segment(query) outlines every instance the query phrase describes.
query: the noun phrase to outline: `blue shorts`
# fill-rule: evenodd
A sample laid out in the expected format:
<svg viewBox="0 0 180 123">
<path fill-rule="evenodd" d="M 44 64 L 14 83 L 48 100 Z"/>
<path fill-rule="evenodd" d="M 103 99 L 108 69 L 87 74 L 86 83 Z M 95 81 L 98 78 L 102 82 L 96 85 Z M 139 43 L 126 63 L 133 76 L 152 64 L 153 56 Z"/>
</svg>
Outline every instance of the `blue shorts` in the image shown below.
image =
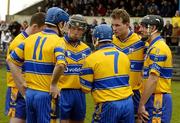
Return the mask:
<svg viewBox="0 0 180 123">
<path fill-rule="evenodd" d="M 21 95 L 17 89 L 18 88 L 12 87 L 8 87 L 6 97 L 5 111 L 5 115 L 12 117 L 13 117 L 25 120 L 26 118 L 26 105 L 25 100 L 22 95 Z"/>
<path fill-rule="evenodd" d="M 135 116 L 137 119 L 137 114 L 140 100 L 141 96 L 139 90 L 133 90 L 134 95 L 132 97 L 134 106 L 134 110 Z"/>
<path fill-rule="evenodd" d="M 50 123 L 51 115 L 53 113 L 51 108 L 52 102 L 51 104 L 52 99 L 51 94 L 50 96 L 49 92 L 45 92 L 31 89 L 28 88 L 26 91 L 26 100 L 27 110 L 26 108 L 27 116 L 27 121 L 25 122 L 30 123 Z"/>
<path fill-rule="evenodd" d="M 93 118 L 92 123 L 134 123 L 134 109 L 132 97 L 129 97 L 129 98 L 121 100 L 109 102 L 101 103 L 96 105 L 96 107 L 95 111 L 93 115 Z"/>
<path fill-rule="evenodd" d="M 81 90 L 77 89 L 62 89 L 60 93 L 59 108 L 60 106 L 60 119 L 63 120 L 68 120 L 68 119 L 77 121 L 81 121 L 85 119 L 86 109 L 86 104 L 85 95 Z"/>
<path fill-rule="evenodd" d="M 150 116 L 149 118 L 151 119 L 147 122 L 149 123 L 152 123 L 152 121 L 157 122 L 156 120 L 160 120 L 160 122 L 165 123 L 170 123 L 172 114 L 172 98 L 170 94 L 153 94 L 149 99 L 146 105 L 144 106 L 146 106 L 146 110 L 147 110 Z"/>
</svg>

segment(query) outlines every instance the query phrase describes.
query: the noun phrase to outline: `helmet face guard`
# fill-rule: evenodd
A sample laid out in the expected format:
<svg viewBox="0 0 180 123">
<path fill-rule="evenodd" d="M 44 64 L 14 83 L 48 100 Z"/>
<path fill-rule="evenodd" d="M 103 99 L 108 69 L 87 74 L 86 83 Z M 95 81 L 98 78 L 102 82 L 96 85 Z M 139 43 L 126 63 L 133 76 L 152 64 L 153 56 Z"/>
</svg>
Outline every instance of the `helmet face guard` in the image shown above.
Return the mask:
<svg viewBox="0 0 180 123">
<path fill-rule="evenodd" d="M 84 23 L 71 20 L 70 24 L 69 22 L 68 24 L 72 27 L 78 27 L 84 29 L 82 30 L 86 30 L 86 25 L 88 24 Z"/>
<path fill-rule="evenodd" d="M 144 17 L 143 17 L 141 21 L 141 25 L 145 26 L 146 28 L 150 28 L 149 27 L 154 25 L 154 27 L 155 25 L 158 32 L 159 30 L 159 33 L 162 29 L 164 25 L 164 22 L 161 16 L 157 15 L 148 15 Z"/>
<path fill-rule="evenodd" d="M 87 22 L 83 16 L 78 14 L 77 15 L 73 15 L 69 21 L 68 23 L 70 27 L 77 27 L 82 29 L 85 30 L 87 29 Z"/>
</svg>

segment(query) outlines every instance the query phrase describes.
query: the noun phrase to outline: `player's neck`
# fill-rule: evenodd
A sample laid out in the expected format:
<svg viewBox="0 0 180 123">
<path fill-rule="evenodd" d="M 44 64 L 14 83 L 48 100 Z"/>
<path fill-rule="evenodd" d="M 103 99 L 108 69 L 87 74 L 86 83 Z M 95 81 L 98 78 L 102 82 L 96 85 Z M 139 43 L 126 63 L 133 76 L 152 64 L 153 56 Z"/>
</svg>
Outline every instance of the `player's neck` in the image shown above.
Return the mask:
<svg viewBox="0 0 180 123">
<path fill-rule="evenodd" d="M 149 44 L 158 36 L 160 36 L 160 33 L 154 33 L 151 37 L 148 42 L 149 42 Z"/>
<path fill-rule="evenodd" d="M 109 42 L 106 42 L 98 43 L 97 47 L 100 47 L 107 44 L 112 44 L 110 40 Z"/>
<path fill-rule="evenodd" d="M 127 39 L 130 32 L 129 28 L 123 35 L 119 36 L 118 35 L 118 39 L 122 42 L 126 42 Z"/>
<path fill-rule="evenodd" d="M 32 30 L 30 26 L 28 26 L 25 31 L 28 35 L 31 35 L 32 34 Z"/>
</svg>

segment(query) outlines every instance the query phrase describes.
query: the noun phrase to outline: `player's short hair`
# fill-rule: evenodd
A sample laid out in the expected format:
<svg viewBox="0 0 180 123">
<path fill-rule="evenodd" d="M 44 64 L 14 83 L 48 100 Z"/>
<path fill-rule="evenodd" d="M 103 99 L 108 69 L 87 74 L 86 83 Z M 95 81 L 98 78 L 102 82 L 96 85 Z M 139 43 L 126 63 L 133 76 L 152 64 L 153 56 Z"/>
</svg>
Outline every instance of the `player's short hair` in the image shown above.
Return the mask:
<svg viewBox="0 0 180 123">
<path fill-rule="evenodd" d="M 37 24 L 39 28 L 40 27 L 43 26 L 45 23 L 45 13 L 41 12 L 39 12 L 34 14 L 33 14 L 30 21 L 30 26 L 34 25 L 32 24 Z"/>
<path fill-rule="evenodd" d="M 122 19 L 122 23 L 128 23 L 126 22 L 130 23 L 130 15 L 128 14 L 126 10 L 122 9 L 114 9 L 111 15 L 111 18 L 116 19 Z"/>
</svg>

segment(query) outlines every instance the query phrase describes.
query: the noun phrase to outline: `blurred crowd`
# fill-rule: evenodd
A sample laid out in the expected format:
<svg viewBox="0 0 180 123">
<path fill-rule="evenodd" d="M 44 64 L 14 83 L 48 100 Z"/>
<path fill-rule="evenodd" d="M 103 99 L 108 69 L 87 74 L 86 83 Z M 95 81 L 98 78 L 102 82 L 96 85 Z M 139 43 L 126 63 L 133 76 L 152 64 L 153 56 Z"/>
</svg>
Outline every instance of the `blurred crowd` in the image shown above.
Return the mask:
<svg viewBox="0 0 180 123">
<path fill-rule="evenodd" d="M 179 28 L 178 23 L 175 23 L 174 26 L 171 24 L 169 20 L 168 19 L 165 23 L 165 24 L 161 33 L 162 37 L 164 37 L 164 40 L 165 38 L 167 44 L 170 46 L 180 46 L 180 26 Z M 136 21 L 133 26 L 133 28 L 134 32 L 139 33 L 140 33 L 139 30 L 139 25 Z"/>
<path fill-rule="evenodd" d="M 164 28 L 163 26 L 163 31 L 161 33 L 162 37 L 164 37 L 164 40 L 165 38 L 167 44 L 170 46 L 180 46 L 180 26 L 178 26 L 178 23 L 175 23 L 174 26 L 171 24 L 169 20 L 168 19 L 165 23 Z M 92 39 L 90 38 L 91 36 L 91 34 L 95 26 L 99 25 L 100 24 L 106 23 L 103 17 L 101 21 L 99 24 L 98 23 L 98 22 L 95 18 L 92 23 L 93 24 L 89 24 L 88 27 L 87 32 L 86 30 L 85 37 L 87 39 L 85 39 L 90 46 L 91 44 Z M 139 30 L 140 26 L 141 25 L 137 22 L 134 22 L 132 26 L 131 24 L 130 30 L 134 31 L 135 33 L 140 34 Z"/>
<path fill-rule="evenodd" d="M 45 10 L 53 6 L 57 6 L 64 9 L 65 10 L 69 13 L 72 14 L 78 14 L 76 13 L 82 14 L 86 16 L 109 16 L 113 9 L 117 8 L 121 8 L 126 9 L 129 14 L 133 17 L 140 17 L 144 16 L 148 14 L 158 14 L 162 16 L 163 17 L 171 17 L 175 15 L 176 11 L 177 9 L 178 11 L 178 0 L 45 0 Z"/>
<path fill-rule="evenodd" d="M 9 24 L 4 21 L 1 21 L 0 24 L 0 48 L 4 51 L 2 52 L 6 52 L 7 47 L 14 37 L 16 37 L 21 31 L 25 30 L 28 26 L 28 22 L 26 21 L 25 21 L 21 24 L 16 21 Z M 161 34 L 166 40 L 166 43 L 170 46 L 180 46 L 180 26 L 179 28 L 178 23 L 175 23 L 174 26 L 171 24 L 169 20 L 168 19 L 165 23 L 165 25 Z M 95 19 L 94 18 L 92 23 L 88 25 L 86 32 L 84 34 L 84 39 L 83 39 L 92 49 L 92 42 L 91 35 L 93 30 L 97 25 L 101 24 L 105 24 L 106 22 L 107 21 L 103 18 L 102 17 L 101 22 L 97 23 L 99 22 Z M 137 33 L 137 34 L 140 33 L 139 30 L 139 24 L 138 22 L 134 22 L 130 29 Z"/>
<path fill-rule="evenodd" d="M 12 22 L 13 23 L 8 23 L 4 21 L 0 21 L 0 50 L 2 47 L 2 51 L 5 52 L 6 52 L 7 48 L 9 44 L 14 38 L 15 37 L 22 31 L 26 29 L 28 27 L 28 23 L 29 22 L 25 21 L 21 24 L 16 21 Z"/>
<path fill-rule="evenodd" d="M 113 9 L 118 8 L 122 8 L 126 9 L 129 14 L 133 17 L 141 17 L 148 14 L 158 14 L 164 17 L 174 17 L 172 16 L 178 17 L 180 16 L 180 12 L 175 10 L 179 9 L 178 8 L 178 5 L 177 0 L 125 0 L 44 0 L 44 8 L 42 7 L 37 7 L 38 11 L 45 11 L 49 8 L 53 6 L 57 6 L 64 9 L 65 10 L 71 15 L 72 14 L 82 14 L 86 16 L 110 16 L 111 13 Z M 17 22 L 16 21 L 9 24 L 3 21 L 0 21 L 0 48 L 2 48 L 4 53 L 6 50 L 8 45 L 13 38 L 21 32 L 21 31 L 26 29 L 28 25 L 28 21 L 25 21 L 21 24 Z M 180 34 L 180 28 L 178 24 L 174 24 L 174 26 L 169 22 L 171 21 L 167 21 L 162 32 L 162 36 L 166 39 L 167 44 L 170 46 L 179 46 Z M 103 18 L 102 17 L 100 24 L 95 18 L 92 23 L 88 25 L 88 27 L 86 33 L 84 33 L 84 39 L 90 47 L 92 44 L 91 34 L 95 26 L 106 23 L 105 19 Z M 131 26 L 133 27 L 130 27 L 134 32 L 139 33 L 139 26 L 138 22 L 136 22 Z"/>
</svg>

